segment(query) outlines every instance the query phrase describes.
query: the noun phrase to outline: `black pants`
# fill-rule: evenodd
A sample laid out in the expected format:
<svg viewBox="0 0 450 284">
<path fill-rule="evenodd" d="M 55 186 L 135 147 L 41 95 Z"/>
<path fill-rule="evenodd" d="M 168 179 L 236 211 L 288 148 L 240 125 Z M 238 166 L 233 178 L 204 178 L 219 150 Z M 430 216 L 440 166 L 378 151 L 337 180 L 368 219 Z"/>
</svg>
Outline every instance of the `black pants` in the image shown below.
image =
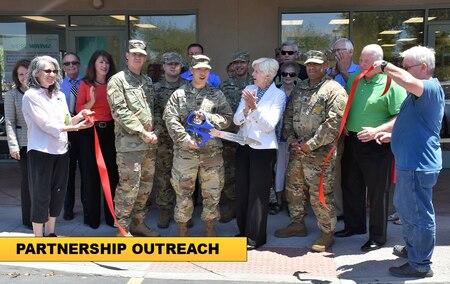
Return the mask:
<svg viewBox="0 0 450 284">
<path fill-rule="evenodd" d="M 48 221 L 48 217 L 58 217 L 62 209 L 67 186 L 68 175 L 69 155 L 67 154 L 58 155 L 50 154 L 34 150 L 30 150 L 27 157 L 28 167 L 28 176 L 30 192 L 31 192 L 32 205 L 31 212 L 32 210 L 31 221 L 37 223 L 44 223 Z"/>
<path fill-rule="evenodd" d="M 31 200 L 29 187 L 28 182 L 27 159 L 27 147 L 20 147 L 20 158 L 19 163 L 21 170 L 21 199 L 22 219 L 22 223 L 27 226 L 31 226 Z"/>
<path fill-rule="evenodd" d="M 366 193 L 370 205 L 369 214 L 369 238 L 383 245 L 386 241 L 389 190 L 392 180 L 392 168 L 393 156 L 391 152 L 389 143 L 380 145 L 373 141 L 363 143 L 357 138 L 355 133 L 351 133 L 345 139 L 345 145 L 343 155 L 341 162 L 342 168 L 342 186 L 345 229 L 357 232 L 366 231 Z"/>
<path fill-rule="evenodd" d="M 80 131 L 80 150 L 82 154 L 80 157 L 80 163 L 82 170 L 82 188 L 84 219 L 84 223 L 94 228 L 99 228 L 101 218 L 102 196 L 102 189 L 100 177 L 95 154 L 94 128 L 89 128 Z M 105 163 L 107 169 L 112 197 L 114 200 L 115 190 L 119 179 L 116 161 L 116 156 L 114 130 L 114 121 L 107 122 L 96 122 L 95 124 L 102 153 Z M 105 221 L 110 226 L 114 226 L 114 220 L 111 213 L 103 196 L 103 205 Z"/>
<path fill-rule="evenodd" d="M 236 199 L 237 207 L 236 218 L 240 236 L 247 236 L 249 244 L 258 247 L 266 243 L 266 237 L 267 219 L 269 208 L 269 198 L 272 179 L 273 168 L 276 157 L 276 149 L 268 149 L 256 150 L 246 145 L 238 147 L 236 158 L 236 170 L 235 174 L 236 186 Z"/>
<path fill-rule="evenodd" d="M 77 163 L 79 168 L 82 180 L 82 168 L 79 162 L 80 157 L 79 132 L 68 132 L 68 140 L 70 145 L 69 150 L 69 155 L 70 159 L 69 164 L 69 175 L 67 189 L 65 198 L 64 203 L 64 212 L 73 212 L 75 201 L 75 187 L 76 171 Z M 83 200 L 82 189 L 83 185 L 81 180 L 81 200 Z"/>
</svg>

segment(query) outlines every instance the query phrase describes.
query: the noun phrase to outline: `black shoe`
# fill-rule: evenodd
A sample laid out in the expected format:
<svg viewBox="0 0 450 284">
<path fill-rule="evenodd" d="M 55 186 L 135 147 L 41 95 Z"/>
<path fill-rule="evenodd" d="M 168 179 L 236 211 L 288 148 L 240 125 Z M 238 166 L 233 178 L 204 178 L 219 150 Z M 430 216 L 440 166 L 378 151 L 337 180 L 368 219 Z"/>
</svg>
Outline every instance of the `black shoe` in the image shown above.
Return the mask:
<svg viewBox="0 0 450 284">
<path fill-rule="evenodd" d="M 256 246 L 248 244 L 247 245 L 247 251 L 253 250 L 256 249 Z"/>
<path fill-rule="evenodd" d="M 354 231 L 346 229 L 343 230 L 339 231 L 338 231 L 334 233 L 334 236 L 337 237 L 348 237 L 357 234 L 366 234 L 366 231 Z"/>
<path fill-rule="evenodd" d="M 63 219 L 65 220 L 69 220 L 67 221 L 74 219 L 74 215 L 73 212 L 69 212 L 68 211 L 64 212 Z"/>
<path fill-rule="evenodd" d="M 46 236 L 47 237 L 56 237 L 58 236 L 54 233 L 51 233 Z"/>
<path fill-rule="evenodd" d="M 385 244 L 379 243 L 377 242 L 369 239 L 361 248 L 362 251 L 367 252 L 379 249 Z"/>
<path fill-rule="evenodd" d="M 278 214 L 281 210 L 281 208 L 279 204 L 277 203 L 271 203 L 273 204 L 269 204 L 269 213 L 270 215 L 274 215 Z"/>
<path fill-rule="evenodd" d="M 425 272 L 422 272 L 418 271 L 412 267 L 411 267 L 409 263 L 406 263 L 399 267 L 391 267 L 389 268 L 389 272 L 394 276 L 398 277 L 411 278 L 423 278 L 432 277 L 434 273 L 431 269 Z"/>
<path fill-rule="evenodd" d="M 393 254 L 399 257 L 406 258 L 408 258 L 408 252 L 406 246 L 399 245 L 395 245 L 393 248 Z"/>
</svg>

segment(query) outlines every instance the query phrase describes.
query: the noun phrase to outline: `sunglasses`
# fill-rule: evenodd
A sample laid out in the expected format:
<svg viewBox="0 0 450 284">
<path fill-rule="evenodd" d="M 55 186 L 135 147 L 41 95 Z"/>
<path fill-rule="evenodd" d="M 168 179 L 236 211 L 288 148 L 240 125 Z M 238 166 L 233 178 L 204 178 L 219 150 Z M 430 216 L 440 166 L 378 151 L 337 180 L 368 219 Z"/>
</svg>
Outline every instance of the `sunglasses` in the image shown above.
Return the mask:
<svg viewBox="0 0 450 284">
<path fill-rule="evenodd" d="M 292 77 L 296 77 L 298 75 L 294 72 L 281 72 L 282 77 L 286 77 L 288 76 L 292 78 Z"/>
<path fill-rule="evenodd" d="M 297 52 L 295 51 L 286 51 L 282 50 L 280 51 L 281 55 L 292 55 Z"/>
<path fill-rule="evenodd" d="M 65 66 L 74 65 L 72 66 L 78 65 L 81 63 L 77 61 L 71 61 L 69 62 L 63 62 L 63 65 Z"/>
<path fill-rule="evenodd" d="M 41 71 L 43 71 L 47 74 L 53 73 L 53 74 L 57 75 L 59 72 L 59 70 L 55 70 L 48 69 L 44 70 Z"/>
</svg>

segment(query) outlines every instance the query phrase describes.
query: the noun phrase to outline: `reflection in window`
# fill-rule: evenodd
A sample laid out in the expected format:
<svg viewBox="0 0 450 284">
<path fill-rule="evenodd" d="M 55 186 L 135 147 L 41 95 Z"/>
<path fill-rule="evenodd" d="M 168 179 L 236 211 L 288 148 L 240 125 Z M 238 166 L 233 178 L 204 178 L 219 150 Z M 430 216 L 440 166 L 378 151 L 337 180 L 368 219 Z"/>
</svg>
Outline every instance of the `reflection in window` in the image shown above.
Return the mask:
<svg viewBox="0 0 450 284">
<path fill-rule="evenodd" d="M 450 20 L 450 9 L 441 9 L 437 10 L 438 9 L 434 10 L 430 10 L 429 13 L 429 17 L 430 17 L 428 20 L 430 21 L 430 19 L 431 18 L 432 18 L 435 20 L 439 20 L 441 21 L 446 20 Z"/>
<path fill-rule="evenodd" d="M 291 13 L 282 13 L 281 30 L 281 41 L 290 40 L 295 40 L 298 44 L 300 50 L 304 53 L 311 49 L 320 50 L 331 50 L 333 43 L 338 39 L 344 37 L 348 37 L 349 33 L 349 13 L 311 13 L 307 14 Z"/>
<path fill-rule="evenodd" d="M 383 47 L 384 54 L 384 58 L 389 61 L 399 64 L 399 53 L 413 46 L 419 45 L 423 45 L 423 34 L 424 26 L 423 24 L 424 10 L 412 11 L 387 11 L 365 12 L 355 12 L 353 15 L 353 29 L 352 38 L 355 48 L 355 54 L 359 55 L 363 47 L 368 44 L 376 43 Z"/>
<path fill-rule="evenodd" d="M 13 84 L 12 75 L 12 69 L 17 61 L 25 58 L 32 59 L 37 55 L 49 55 L 54 57 L 59 60 L 60 54 L 60 50 L 64 50 L 66 41 L 65 34 L 65 16 L 26 16 L 0 16 L 0 65 L 1 89 L 3 94 L 11 88 Z"/>
<path fill-rule="evenodd" d="M 166 16 L 132 16 L 135 20 L 130 19 L 130 38 L 141 39 L 148 43 L 147 51 L 149 52 L 149 61 L 152 63 L 160 63 L 163 53 L 171 51 L 175 51 L 181 54 L 182 56 L 185 55 L 187 46 L 192 43 L 196 42 L 196 15 L 170 15 Z"/>
<path fill-rule="evenodd" d="M 97 16 L 90 16 L 70 16 L 70 26 L 73 27 L 91 26 L 100 27 L 100 26 L 107 27 L 116 26 L 114 27 L 121 26 L 125 26 L 126 16 L 124 15 Z"/>
</svg>

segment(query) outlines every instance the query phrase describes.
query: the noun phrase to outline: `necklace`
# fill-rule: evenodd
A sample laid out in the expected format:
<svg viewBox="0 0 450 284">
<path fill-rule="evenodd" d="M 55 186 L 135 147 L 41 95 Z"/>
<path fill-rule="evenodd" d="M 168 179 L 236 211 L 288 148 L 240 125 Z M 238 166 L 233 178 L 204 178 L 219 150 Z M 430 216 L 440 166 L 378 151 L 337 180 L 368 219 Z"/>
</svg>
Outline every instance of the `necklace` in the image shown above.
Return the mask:
<svg viewBox="0 0 450 284">
<path fill-rule="evenodd" d="M 95 83 L 99 85 L 106 85 L 106 82 L 102 83 L 97 81 L 98 80 L 94 80 Z"/>
</svg>

